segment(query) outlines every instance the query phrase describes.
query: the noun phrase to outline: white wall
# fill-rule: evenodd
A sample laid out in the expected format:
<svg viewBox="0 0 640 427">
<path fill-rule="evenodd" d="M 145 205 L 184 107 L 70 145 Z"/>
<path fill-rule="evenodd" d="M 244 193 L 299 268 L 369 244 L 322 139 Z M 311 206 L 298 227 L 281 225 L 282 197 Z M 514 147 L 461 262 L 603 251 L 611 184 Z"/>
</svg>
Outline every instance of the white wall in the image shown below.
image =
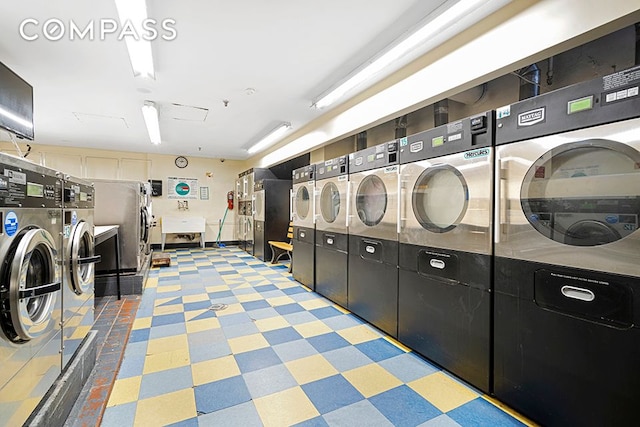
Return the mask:
<svg viewBox="0 0 640 427">
<path fill-rule="evenodd" d="M 161 243 L 160 218 L 164 215 L 204 216 L 206 220 L 206 242 L 215 241 L 219 229 L 218 225 L 225 213 L 227 192 L 234 189 L 234 183 L 238 174 L 246 169 L 244 162 L 228 160 L 222 162 L 218 159 L 190 157 L 188 166 L 182 170 L 176 167 L 174 161 L 176 156 L 65 147 L 32 144 L 32 149 L 27 159 L 58 170 L 64 173 L 89 180 L 92 178 L 134 180 L 145 181 L 152 179 L 163 181 L 163 196 L 153 198 L 153 213 L 159 225 L 152 230 L 151 243 Z M 189 200 L 189 211 L 178 211 L 177 200 L 167 198 L 167 177 L 196 178 L 200 187 L 209 187 L 209 200 Z M 227 215 L 221 235 L 221 241 L 234 240 L 235 212 L 231 211 Z M 0 152 L 17 154 L 13 144 L 6 142 L 0 142 Z M 188 241 L 175 239 L 172 235 L 167 238 L 167 243 Z M 20 143 L 21 150 L 26 152 L 26 143 Z M 234 211 L 238 208 L 236 202 Z"/>
<path fill-rule="evenodd" d="M 634 23 L 640 20 L 640 3 L 636 0 L 609 0 L 605 2 L 594 0 L 517 0 L 417 60 L 411 64 L 293 133 L 268 151 L 249 160 L 252 165 L 266 167 L 339 140 L 358 132 L 373 127 L 469 88 L 496 78 L 534 62 L 539 61 Z"/>
</svg>

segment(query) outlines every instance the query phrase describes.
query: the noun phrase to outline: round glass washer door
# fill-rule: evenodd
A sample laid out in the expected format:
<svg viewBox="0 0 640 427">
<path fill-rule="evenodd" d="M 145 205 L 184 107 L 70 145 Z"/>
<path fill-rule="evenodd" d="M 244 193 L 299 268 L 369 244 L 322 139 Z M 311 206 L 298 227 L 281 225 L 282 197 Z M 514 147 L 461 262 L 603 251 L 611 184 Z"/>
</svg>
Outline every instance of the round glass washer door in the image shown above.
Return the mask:
<svg viewBox="0 0 640 427">
<path fill-rule="evenodd" d="M 367 175 L 361 182 L 358 187 L 356 194 L 356 208 L 359 219 L 367 226 L 374 226 L 380 223 L 383 218 L 387 208 L 387 190 L 381 178 L 376 175 Z"/>
<path fill-rule="evenodd" d="M 296 213 L 300 219 L 306 219 L 309 214 L 310 208 L 310 197 L 309 192 L 306 186 L 302 186 L 297 190 L 296 194 L 295 203 Z"/>
<path fill-rule="evenodd" d="M 90 291 L 93 284 L 94 270 L 95 262 L 98 262 L 100 258 L 94 256 L 94 239 L 91 228 L 86 221 L 80 221 L 74 228 L 71 234 L 70 244 L 71 244 L 69 252 L 71 257 L 70 275 L 73 292 L 79 295 Z"/>
<path fill-rule="evenodd" d="M 327 182 L 324 186 L 321 192 L 320 199 L 320 208 L 323 219 L 328 223 L 333 223 L 336 219 L 340 210 L 341 201 L 340 200 L 340 193 L 334 182 Z"/>
<path fill-rule="evenodd" d="M 412 192 L 412 207 L 416 218 L 422 227 L 432 232 L 443 233 L 454 229 L 464 216 L 468 206 L 468 186 L 462 174 L 456 169 L 448 165 L 440 165 L 424 170 L 417 180 Z"/>
<path fill-rule="evenodd" d="M 142 207 L 140 214 L 140 238 L 142 243 L 144 244 L 148 243 L 150 235 L 149 217 L 147 207 Z"/>
<path fill-rule="evenodd" d="M 57 295 L 61 288 L 55 256 L 56 251 L 54 238 L 46 230 L 35 228 L 21 232 L 16 238 L 7 255 L 2 274 L 2 280 L 8 288 L 1 298 L 2 309 L 0 313 L 4 334 L 14 343 L 23 343 L 39 337 L 48 331 L 53 322 L 52 314 L 55 307 Z"/>
<path fill-rule="evenodd" d="M 539 232 L 546 237 L 557 242 L 573 246 L 596 246 L 611 243 L 621 239 L 637 230 L 640 211 L 640 152 L 627 145 L 610 140 L 594 139 L 563 144 L 549 151 L 535 161 L 525 175 L 521 189 L 521 205 L 528 222 Z"/>
</svg>

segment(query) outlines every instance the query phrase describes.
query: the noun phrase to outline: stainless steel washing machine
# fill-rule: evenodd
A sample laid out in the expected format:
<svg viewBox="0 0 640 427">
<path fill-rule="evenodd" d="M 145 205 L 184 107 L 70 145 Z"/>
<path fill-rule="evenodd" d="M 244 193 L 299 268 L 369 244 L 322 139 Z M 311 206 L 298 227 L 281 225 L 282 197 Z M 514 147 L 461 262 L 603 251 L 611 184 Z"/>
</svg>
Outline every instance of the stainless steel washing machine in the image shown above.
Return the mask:
<svg viewBox="0 0 640 427">
<path fill-rule="evenodd" d="M 294 235 L 292 244 L 294 248 L 294 258 L 292 266 L 292 274 L 294 279 L 313 290 L 315 289 L 315 206 L 314 201 L 316 164 L 294 170 L 292 174 L 292 188 L 290 208 L 294 231 Z"/>
<path fill-rule="evenodd" d="M 62 183 L 54 171 L 11 156 L 0 154 L 0 273 L 0 425 L 22 425 L 61 373 L 61 293 L 60 254 L 62 231 L 61 211 Z"/>
<path fill-rule="evenodd" d="M 276 179 L 276 177 L 269 169 L 259 168 L 253 168 L 239 174 L 239 179 L 236 183 L 237 189 L 237 193 L 239 196 L 239 223 L 240 221 L 239 243 L 240 247 L 248 253 L 254 255 L 255 230 L 254 221 L 255 208 L 254 207 L 254 186 L 256 182 L 265 179 Z"/>
<path fill-rule="evenodd" d="M 348 309 L 392 336 L 397 337 L 398 293 L 398 256 L 399 170 L 398 141 L 392 141 L 349 154 L 349 204 L 348 227 L 349 241 L 348 272 Z"/>
<path fill-rule="evenodd" d="M 493 140 L 494 116 L 492 111 L 445 125 L 411 136 L 400 142 L 401 218 L 399 257 L 399 286 L 398 337 L 400 341 L 485 392 L 490 390 L 492 251 Z"/>
<path fill-rule="evenodd" d="M 62 306 L 63 370 L 67 367 L 73 356 L 83 340 L 91 329 L 94 322 L 94 282 L 95 264 L 100 260 L 100 256 L 95 255 L 94 230 L 94 189 L 91 183 L 77 178 L 65 176 L 63 184 L 63 210 L 62 214 L 63 226 L 62 276 L 63 280 L 62 293 L 63 302 Z"/>
<path fill-rule="evenodd" d="M 153 225 L 152 202 L 152 189 L 151 184 L 147 182 L 143 182 L 141 188 L 141 225 L 140 223 L 141 231 L 141 253 L 148 256 L 151 252 L 151 246 L 150 242 L 151 238 L 151 229 Z"/>
<path fill-rule="evenodd" d="M 495 288 L 495 369 L 494 389 L 498 398 L 543 425 L 629 425 L 637 422 L 640 382 L 640 235 L 638 231 L 640 210 L 640 66 L 546 94 L 497 110 L 496 151 L 496 177 Z"/>
<path fill-rule="evenodd" d="M 348 303 L 347 287 L 348 275 L 348 235 L 347 231 L 348 189 L 348 160 L 346 155 L 316 165 L 316 185 L 314 201 L 316 221 L 315 244 L 315 291 L 336 303 L 346 308 Z"/>
<path fill-rule="evenodd" d="M 149 223 L 144 207 L 144 183 L 137 181 L 113 180 L 105 180 L 97 179 L 92 181 L 95 189 L 95 201 L 94 220 L 96 225 L 119 225 L 119 236 L 121 248 L 121 255 L 120 266 L 121 272 L 134 274 L 141 269 L 144 263 L 145 255 L 144 247 L 149 240 Z M 99 273 L 114 273 L 116 269 L 115 251 L 113 246 L 114 242 L 109 241 L 99 246 L 98 251 L 103 258 L 96 268 Z"/>
</svg>

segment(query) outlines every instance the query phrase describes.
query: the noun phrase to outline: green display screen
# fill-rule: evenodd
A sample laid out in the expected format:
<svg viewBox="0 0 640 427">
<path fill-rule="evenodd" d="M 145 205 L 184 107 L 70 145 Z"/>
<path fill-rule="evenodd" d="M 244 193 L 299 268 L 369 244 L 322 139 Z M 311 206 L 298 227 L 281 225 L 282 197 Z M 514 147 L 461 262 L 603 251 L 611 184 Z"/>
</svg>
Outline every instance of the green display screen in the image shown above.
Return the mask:
<svg viewBox="0 0 640 427">
<path fill-rule="evenodd" d="M 444 137 L 442 136 L 438 136 L 440 137 L 433 138 L 432 141 L 432 147 L 435 147 L 440 146 L 444 144 Z"/>
<path fill-rule="evenodd" d="M 27 192 L 27 196 L 32 197 L 36 197 L 40 198 L 44 197 L 43 192 L 43 186 L 40 184 L 33 183 L 29 182 L 27 182 L 27 186 L 26 188 Z"/>
<path fill-rule="evenodd" d="M 568 102 L 568 114 L 572 114 L 586 110 L 589 110 L 593 108 L 593 96 L 589 96 L 587 97 L 571 101 Z"/>
</svg>

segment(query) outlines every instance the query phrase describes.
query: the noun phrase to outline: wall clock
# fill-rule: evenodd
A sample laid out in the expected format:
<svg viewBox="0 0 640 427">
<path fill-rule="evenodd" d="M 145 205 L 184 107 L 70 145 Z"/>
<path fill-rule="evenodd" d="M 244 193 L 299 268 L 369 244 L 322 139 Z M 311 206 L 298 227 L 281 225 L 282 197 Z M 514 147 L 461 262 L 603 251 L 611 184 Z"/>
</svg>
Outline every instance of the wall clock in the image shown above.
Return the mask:
<svg viewBox="0 0 640 427">
<path fill-rule="evenodd" d="M 182 156 L 179 156 L 175 158 L 175 165 L 179 168 L 183 168 L 187 167 L 188 163 L 188 159 L 186 157 Z"/>
</svg>

